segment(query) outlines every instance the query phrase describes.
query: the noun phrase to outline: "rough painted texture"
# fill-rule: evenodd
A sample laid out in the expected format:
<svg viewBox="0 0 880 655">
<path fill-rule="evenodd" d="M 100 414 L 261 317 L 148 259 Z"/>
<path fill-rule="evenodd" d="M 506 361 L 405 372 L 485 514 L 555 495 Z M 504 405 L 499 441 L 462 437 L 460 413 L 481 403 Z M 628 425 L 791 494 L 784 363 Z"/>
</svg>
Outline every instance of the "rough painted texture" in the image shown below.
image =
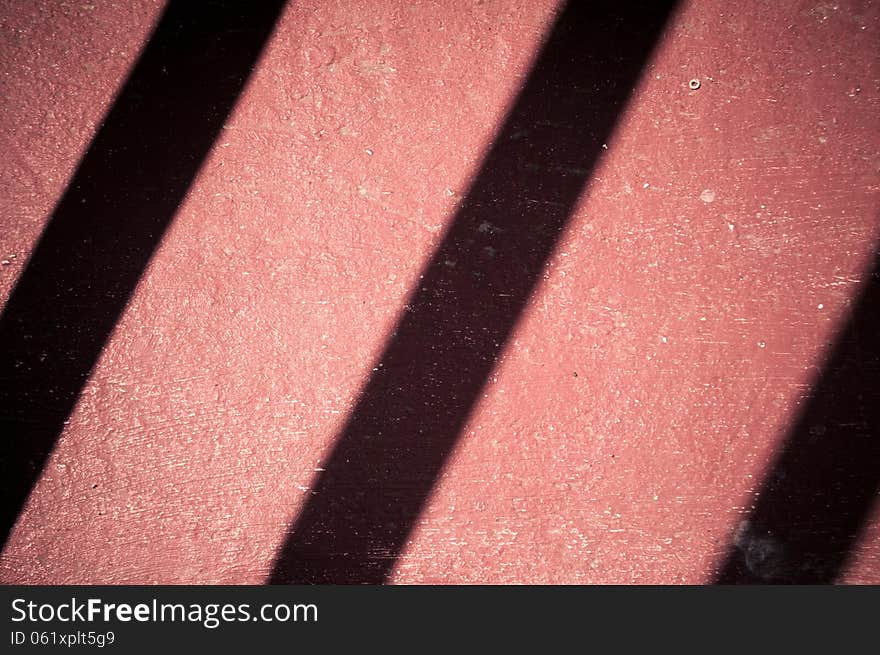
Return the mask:
<svg viewBox="0 0 880 655">
<path fill-rule="evenodd" d="M 880 6 L 872 2 L 749 4 L 733 10 L 720 1 L 682 6 L 621 120 L 556 252 L 395 569 L 394 582 L 703 582 L 711 580 L 771 461 L 856 297 L 880 231 L 878 124 L 880 117 Z M 109 343 L 0 559 L 2 582 L 261 582 L 415 285 L 528 70 L 553 14 L 554 2 L 402 3 L 293 2 Z M 0 290 L 7 298 L 42 228 L 161 11 L 159 2 L 125 3 L 124 7 L 4 2 L 1 8 L 3 162 Z M 864 533 L 844 581 L 880 582 L 880 538 L 876 519 Z"/>
</svg>

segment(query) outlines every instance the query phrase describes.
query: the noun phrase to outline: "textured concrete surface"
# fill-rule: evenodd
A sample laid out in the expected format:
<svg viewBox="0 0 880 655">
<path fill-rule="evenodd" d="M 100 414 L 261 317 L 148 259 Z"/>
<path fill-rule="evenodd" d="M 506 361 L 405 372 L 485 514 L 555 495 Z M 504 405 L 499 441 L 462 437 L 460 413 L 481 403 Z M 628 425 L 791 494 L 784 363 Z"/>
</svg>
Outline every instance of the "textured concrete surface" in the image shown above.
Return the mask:
<svg viewBox="0 0 880 655">
<path fill-rule="evenodd" d="M 871 1 L 743 3 L 709 1 L 679 6 L 601 153 L 569 222 L 404 546 L 390 579 L 397 583 L 700 583 L 712 581 L 748 517 L 754 498 L 818 377 L 867 280 L 880 230 L 880 5 Z M 38 583 L 258 583 L 264 581 L 409 300 L 526 77 L 558 7 L 551 1 L 460 3 L 372 1 L 291 3 L 106 344 L 0 556 L 0 581 Z M 0 298 L 8 299 L 67 185 L 162 13 L 160 2 L 94 3 L 0 2 L 0 116 L 2 120 Z M 839 580 L 880 583 L 880 521 L 875 509 Z"/>
</svg>

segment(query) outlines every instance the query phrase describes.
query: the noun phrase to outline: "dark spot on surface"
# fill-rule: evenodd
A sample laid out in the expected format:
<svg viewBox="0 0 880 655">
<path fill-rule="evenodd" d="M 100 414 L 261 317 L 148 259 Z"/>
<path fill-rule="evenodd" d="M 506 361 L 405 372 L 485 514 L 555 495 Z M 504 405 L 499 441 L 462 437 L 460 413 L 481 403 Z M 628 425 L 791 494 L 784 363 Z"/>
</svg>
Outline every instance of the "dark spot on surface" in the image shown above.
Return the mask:
<svg viewBox="0 0 880 655">
<path fill-rule="evenodd" d="M 770 579 L 778 577 L 783 571 L 784 566 L 784 555 L 782 544 L 768 534 L 764 536 L 750 536 L 744 546 L 744 554 L 746 566 L 754 575 L 764 579 Z"/>
<path fill-rule="evenodd" d="M 768 581 L 774 581 L 784 577 L 785 567 L 784 547 L 781 541 L 776 538 L 767 530 L 756 529 L 747 521 L 743 521 L 738 528 L 734 543 L 741 554 L 743 563 L 750 574 L 761 580 Z"/>
</svg>

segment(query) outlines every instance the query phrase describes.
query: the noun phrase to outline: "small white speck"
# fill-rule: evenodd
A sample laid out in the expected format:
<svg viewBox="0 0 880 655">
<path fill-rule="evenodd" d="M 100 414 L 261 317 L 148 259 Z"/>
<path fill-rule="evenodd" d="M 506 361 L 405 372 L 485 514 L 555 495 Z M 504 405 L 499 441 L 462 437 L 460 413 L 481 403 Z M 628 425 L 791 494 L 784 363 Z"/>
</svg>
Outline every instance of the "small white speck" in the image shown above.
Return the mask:
<svg viewBox="0 0 880 655">
<path fill-rule="evenodd" d="M 707 203 L 712 203 L 715 199 L 716 195 L 714 191 L 710 189 L 704 189 L 700 195 L 701 200 Z"/>
<path fill-rule="evenodd" d="M 646 189 L 650 186 L 648 182 L 646 182 L 643 184 L 643 188 Z"/>
<path fill-rule="evenodd" d="M 602 147 L 603 149 L 607 150 L 608 148 L 607 144 L 604 144 L 603 142 Z"/>
<path fill-rule="evenodd" d="M 661 343 L 665 343 L 664 344 L 668 343 L 668 340 L 666 336 L 661 335 L 660 338 Z"/>
<path fill-rule="evenodd" d="M 374 154 L 372 149 L 366 149 L 365 151 L 368 156 L 372 156 Z"/>
<path fill-rule="evenodd" d="M 757 344 L 759 348 L 760 348 L 764 349 L 766 346 L 766 342 L 762 341 L 759 341 Z"/>
<path fill-rule="evenodd" d="M 821 310 L 824 308 L 824 304 L 820 303 L 817 306 L 818 309 Z"/>
</svg>

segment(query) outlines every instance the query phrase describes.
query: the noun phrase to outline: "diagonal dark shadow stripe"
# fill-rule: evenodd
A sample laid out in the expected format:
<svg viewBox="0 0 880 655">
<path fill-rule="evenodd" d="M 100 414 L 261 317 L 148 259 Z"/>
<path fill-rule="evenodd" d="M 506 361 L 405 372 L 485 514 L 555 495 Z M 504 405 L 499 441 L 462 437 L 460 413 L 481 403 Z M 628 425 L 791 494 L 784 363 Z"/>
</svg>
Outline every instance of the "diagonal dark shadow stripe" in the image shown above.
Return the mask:
<svg viewBox="0 0 880 655">
<path fill-rule="evenodd" d="M 825 584 L 834 582 L 844 569 L 880 492 L 880 255 L 877 255 L 860 298 L 803 410 L 766 477 L 749 518 L 739 528 L 715 581 L 720 584 L 755 583 Z"/>
<path fill-rule="evenodd" d="M 425 271 L 373 374 L 369 380 L 277 558 L 269 583 L 380 583 L 386 580 L 490 373 L 548 260 L 623 108 L 672 11 L 674 2 L 607 0 L 591 2 L 573 0 L 561 11 L 532 69 L 452 224 Z"/>
<path fill-rule="evenodd" d="M 0 527 L 4 543 L 110 334 L 250 74 L 285 3 L 280 0 L 249 2 L 238 0 L 191 1 L 173 0 L 167 7 L 148 44 L 80 164 L 75 175 L 50 220 L 0 319 L 0 485 L 2 492 Z"/>
</svg>

